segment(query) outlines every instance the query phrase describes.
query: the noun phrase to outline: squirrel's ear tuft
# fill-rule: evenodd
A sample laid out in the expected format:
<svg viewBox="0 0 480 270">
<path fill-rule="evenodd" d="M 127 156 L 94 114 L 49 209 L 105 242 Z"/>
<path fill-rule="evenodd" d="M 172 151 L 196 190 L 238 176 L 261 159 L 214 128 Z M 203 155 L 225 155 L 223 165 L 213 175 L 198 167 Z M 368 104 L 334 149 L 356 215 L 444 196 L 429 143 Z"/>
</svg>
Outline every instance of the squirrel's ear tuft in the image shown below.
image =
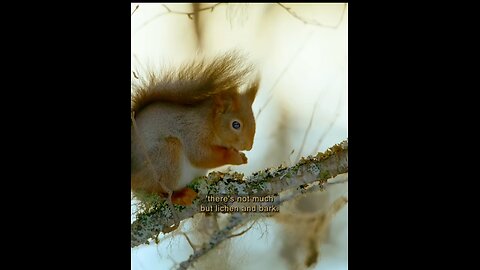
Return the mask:
<svg viewBox="0 0 480 270">
<path fill-rule="evenodd" d="M 247 98 L 249 100 L 250 104 L 252 104 L 255 98 L 258 91 L 259 86 L 260 82 L 260 77 L 258 74 L 254 81 L 250 84 L 244 94 Z"/>
</svg>

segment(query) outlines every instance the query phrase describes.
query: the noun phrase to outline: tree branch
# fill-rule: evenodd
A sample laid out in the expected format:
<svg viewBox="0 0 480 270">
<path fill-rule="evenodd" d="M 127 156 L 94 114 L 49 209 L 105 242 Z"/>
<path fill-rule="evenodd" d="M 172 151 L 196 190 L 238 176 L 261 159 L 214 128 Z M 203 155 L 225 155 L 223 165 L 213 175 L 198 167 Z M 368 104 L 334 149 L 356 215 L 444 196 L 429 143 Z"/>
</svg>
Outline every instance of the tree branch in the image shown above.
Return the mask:
<svg viewBox="0 0 480 270">
<path fill-rule="evenodd" d="M 189 12 L 176 11 L 169 8 L 167 5 L 163 4 L 161 5 L 168 11 L 161 13 L 160 13 L 151 18 L 146 21 L 134 31 L 138 31 L 142 28 L 151 23 L 151 22 L 164 15 L 169 14 L 186 15 L 188 18 L 193 20 L 193 15 L 197 15 L 201 12 L 208 10 L 210 10 L 210 12 L 213 12 L 215 7 L 223 3 L 218 3 L 210 6 L 199 9 L 197 11 Z"/>
<path fill-rule="evenodd" d="M 218 3 L 207 7 L 201 8 L 196 11 L 190 12 L 184 12 L 171 10 L 169 7 L 164 4 L 161 5 L 167 10 L 167 14 L 168 13 L 183 15 L 188 15 L 186 16 L 190 19 L 194 19 L 193 18 L 192 16 L 199 12 L 207 10 L 211 10 L 209 11 L 213 12 L 214 8 L 223 3 Z"/>
<path fill-rule="evenodd" d="M 195 179 L 189 186 L 199 194 L 190 206 L 174 205 L 179 220 L 188 219 L 201 212 L 199 207 L 213 204 L 207 201 L 207 196 L 266 196 L 271 195 L 277 198 L 274 202 L 259 204 L 264 206 L 273 205 L 278 205 L 301 194 L 317 190 L 321 190 L 334 183 L 327 183 L 327 179 L 334 177 L 339 174 L 348 173 L 348 140 L 329 148 L 325 153 L 318 153 L 315 157 L 302 158 L 299 163 L 291 167 L 270 168 L 255 173 L 245 179 L 241 173 L 226 173 L 212 172 L 208 176 Z M 142 212 L 137 214 L 136 219 L 131 225 L 131 248 L 148 242 L 151 238 L 155 239 L 160 232 L 167 233 L 176 225 L 174 215 L 166 202 L 162 200 Z M 227 227 L 219 231 L 220 236 L 225 231 L 230 231 L 243 221 L 242 213 L 233 213 L 231 222 Z M 232 206 L 229 201 L 221 205 Z"/>
<path fill-rule="evenodd" d="M 236 234 L 231 234 L 235 229 L 245 224 L 250 220 L 247 215 L 239 213 L 233 213 L 229 219 L 228 225 L 213 234 L 209 241 L 203 245 L 200 249 L 194 251 L 194 253 L 185 261 L 180 264 L 178 270 L 186 270 L 190 267 L 201 257 L 220 244 L 224 241 L 231 238 L 241 235 L 250 229 L 253 225 L 248 228 L 240 233 Z M 293 192 L 289 195 L 284 197 L 278 201 L 270 204 L 274 206 L 278 206 L 285 202 L 297 197 L 302 194 L 310 193 L 314 191 L 323 190 L 328 186 L 346 182 L 348 180 L 341 180 L 343 181 L 329 183 L 329 182 L 318 185 L 307 187 L 298 188 Z M 347 199 L 345 198 L 340 198 L 346 203 Z"/>
</svg>

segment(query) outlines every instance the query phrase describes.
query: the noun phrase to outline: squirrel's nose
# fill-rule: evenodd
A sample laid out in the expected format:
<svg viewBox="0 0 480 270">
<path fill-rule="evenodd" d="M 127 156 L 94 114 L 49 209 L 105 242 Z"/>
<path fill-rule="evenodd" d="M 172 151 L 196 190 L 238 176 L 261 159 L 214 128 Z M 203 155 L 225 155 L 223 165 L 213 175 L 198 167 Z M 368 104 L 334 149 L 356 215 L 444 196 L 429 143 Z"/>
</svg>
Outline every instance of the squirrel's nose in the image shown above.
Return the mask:
<svg viewBox="0 0 480 270">
<path fill-rule="evenodd" d="M 253 145 L 253 140 L 250 140 L 252 141 L 247 142 L 247 144 L 245 148 L 246 151 L 248 151 L 252 149 Z"/>
</svg>

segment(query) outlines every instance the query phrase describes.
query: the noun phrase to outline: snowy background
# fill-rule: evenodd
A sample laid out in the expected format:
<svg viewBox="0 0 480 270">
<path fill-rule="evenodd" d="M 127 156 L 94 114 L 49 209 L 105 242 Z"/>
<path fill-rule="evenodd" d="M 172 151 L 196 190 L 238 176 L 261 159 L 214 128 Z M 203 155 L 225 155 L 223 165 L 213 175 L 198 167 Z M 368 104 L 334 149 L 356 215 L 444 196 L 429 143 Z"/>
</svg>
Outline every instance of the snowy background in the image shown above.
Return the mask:
<svg viewBox="0 0 480 270">
<path fill-rule="evenodd" d="M 258 115 L 254 147 L 246 153 L 249 162 L 245 165 L 230 168 L 248 174 L 272 166 L 295 164 L 299 157 L 323 151 L 334 144 L 348 138 L 347 43 L 348 7 L 344 4 L 284 4 L 295 14 L 290 14 L 285 8 L 277 4 L 219 4 L 212 10 L 200 11 L 198 27 L 195 31 L 195 21 L 186 15 L 173 12 L 192 12 L 192 4 L 135 4 L 131 6 L 132 64 L 132 81 L 146 69 L 179 64 L 199 53 L 214 55 L 233 49 L 241 49 L 258 68 L 262 76 L 260 89 L 253 106 L 254 115 Z M 301 269 L 288 254 L 296 254 L 294 241 L 288 237 L 298 237 L 290 228 L 271 219 L 262 219 L 248 232 L 213 251 L 219 262 L 212 261 L 209 267 L 218 263 L 225 269 Z M 133 248 L 131 254 L 131 268 L 137 270 L 146 269 L 168 269 L 188 258 L 193 250 L 181 234 L 160 239 L 160 244 Z M 309 269 L 348 269 L 348 203 L 333 219 L 320 247 L 320 256 L 317 263 Z M 310 199 L 318 208 L 305 211 L 322 213 L 339 196 L 348 196 L 348 184 L 336 186 L 323 194 L 312 195 Z M 194 228 L 190 221 L 181 225 L 184 230 Z M 284 209 L 300 209 L 294 203 Z M 200 8 L 208 7 L 214 4 L 202 4 Z M 310 22 L 305 24 L 302 19 Z"/>
</svg>

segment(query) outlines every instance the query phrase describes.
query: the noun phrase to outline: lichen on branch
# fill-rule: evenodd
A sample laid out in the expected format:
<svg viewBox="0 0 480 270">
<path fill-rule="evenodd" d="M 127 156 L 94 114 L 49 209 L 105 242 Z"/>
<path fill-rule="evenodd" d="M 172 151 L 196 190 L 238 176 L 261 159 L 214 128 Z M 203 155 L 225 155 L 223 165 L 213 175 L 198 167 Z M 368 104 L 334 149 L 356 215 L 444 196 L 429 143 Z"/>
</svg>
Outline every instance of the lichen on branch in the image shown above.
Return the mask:
<svg viewBox="0 0 480 270">
<path fill-rule="evenodd" d="M 242 174 L 234 172 L 228 173 L 212 172 L 208 176 L 195 179 L 189 186 L 199 194 L 190 206 L 174 206 L 179 221 L 193 217 L 196 213 L 201 213 L 200 206 L 212 204 L 207 201 L 207 196 L 270 196 L 280 197 L 275 204 L 277 205 L 296 196 L 292 196 L 292 192 L 288 195 L 281 195 L 292 190 L 296 194 L 314 190 L 323 190 L 327 185 L 327 180 L 341 174 L 348 172 L 348 139 L 333 146 L 323 153 L 320 152 L 316 155 L 301 159 L 296 165 L 289 167 L 268 168 L 246 177 Z M 131 248 L 145 243 L 148 243 L 149 239 L 155 239 L 161 233 L 167 233 L 176 227 L 175 217 L 167 203 L 161 199 L 153 197 L 144 200 L 139 204 L 140 208 L 136 216 L 136 220 L 131 224 Z M 227 207 L 231 202 L 224 202 Z"/>
</svg>

